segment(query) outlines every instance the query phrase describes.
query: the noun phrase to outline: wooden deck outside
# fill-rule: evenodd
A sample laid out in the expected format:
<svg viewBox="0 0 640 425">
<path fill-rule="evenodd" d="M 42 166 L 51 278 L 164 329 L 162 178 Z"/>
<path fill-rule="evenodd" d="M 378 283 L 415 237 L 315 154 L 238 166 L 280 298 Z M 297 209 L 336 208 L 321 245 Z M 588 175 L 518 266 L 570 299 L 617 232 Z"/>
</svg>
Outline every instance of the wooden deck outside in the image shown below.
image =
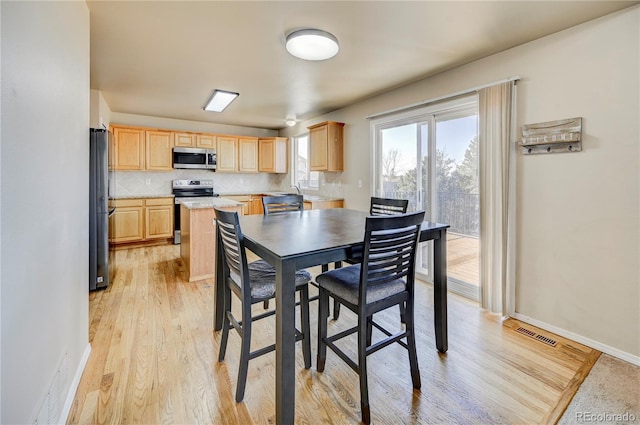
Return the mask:
<svg viewBox="0 0 640 425">
<path fill-rule="evenodd" d="M 447 265 L 448 276 L 477 286 L 479 285 L 479 238 L 473 237 L 451 232 L 447 233 Z"/>
</svg>

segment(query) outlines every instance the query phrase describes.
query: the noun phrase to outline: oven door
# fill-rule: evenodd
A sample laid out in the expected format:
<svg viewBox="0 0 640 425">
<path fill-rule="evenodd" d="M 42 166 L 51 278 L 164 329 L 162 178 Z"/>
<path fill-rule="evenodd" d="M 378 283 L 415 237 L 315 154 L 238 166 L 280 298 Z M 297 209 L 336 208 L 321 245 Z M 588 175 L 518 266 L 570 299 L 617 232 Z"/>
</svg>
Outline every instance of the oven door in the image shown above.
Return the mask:
<svg viewBox="0 0 640 425">
<path fill-rule="evenodd" d="M 174 212 L 174 244 L 179 244 L 181 243 L 180 220 L 181 219 L 180 214 L 181 206 L 178 202 L 176 197 Z"/>
</svg>

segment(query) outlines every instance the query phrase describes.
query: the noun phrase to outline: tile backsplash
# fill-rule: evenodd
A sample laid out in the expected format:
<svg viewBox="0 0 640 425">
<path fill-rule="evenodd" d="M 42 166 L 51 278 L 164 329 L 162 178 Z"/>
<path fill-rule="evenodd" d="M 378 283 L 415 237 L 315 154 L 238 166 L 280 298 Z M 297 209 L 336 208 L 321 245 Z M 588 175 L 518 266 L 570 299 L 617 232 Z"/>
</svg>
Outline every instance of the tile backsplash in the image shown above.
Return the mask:
<svg viewBox="0 0 640 425">
<path fill-rule="evenodd" d="M 110 185 L 109 192 L 110 197 L 118 197 L 172 195 L 172 181 L 178 179 L 212 179 L 214 184 L 214 192 L 221 194 L 255 193 L 267 191 L 295 191 L 291 187 L 290 174 L 270 174 L 266 173 L 250 174 L 239 174 L 213 172 L 209 170 L 194 170 L 183 169 L 167 172 L 139 171 L 127 171 L 109 172 Z M 320 173 L 320 189 L 316 191 L 303 189 L 303 193 L 342 198 L 344 193 L 342 185 L 342 173 Z"/>
<path fill-rule="evenodd" d="M 214 183 L 214 192 L 219 193 L 242 193 L 274 190 L 282 185 L 283 180 L 288 181 L 288 175 L 258 173 L 260 174 L 236 174 L 218 173 L 207 170 L 190 170 L 185 169 L 168 172 L 134 171 L 126 171 L 110 172 L 110 189 L 109 193 L 111 197 L 159 195 L 172 195 L 172 181 L 178 179 L 211 179 Z"/>
</svg>

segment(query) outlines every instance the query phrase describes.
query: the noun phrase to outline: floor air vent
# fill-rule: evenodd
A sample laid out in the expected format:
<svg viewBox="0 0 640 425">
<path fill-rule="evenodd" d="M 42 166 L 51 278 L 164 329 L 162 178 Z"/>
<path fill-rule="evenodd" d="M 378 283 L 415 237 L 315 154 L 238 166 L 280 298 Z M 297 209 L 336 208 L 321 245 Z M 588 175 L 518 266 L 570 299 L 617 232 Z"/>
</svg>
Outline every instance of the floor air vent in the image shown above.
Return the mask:
<svg viewBox="0 0 640 425">
<path fill-rule="evenodd" d="M 557 345 L 557 341 L 542 335 L 538 334 L 535 332 L 521 326 L 517 328 L 516 327 L 515 331 L 524 335 L 532 338 L 547 345 L 554 347 Z"/>
</svg>

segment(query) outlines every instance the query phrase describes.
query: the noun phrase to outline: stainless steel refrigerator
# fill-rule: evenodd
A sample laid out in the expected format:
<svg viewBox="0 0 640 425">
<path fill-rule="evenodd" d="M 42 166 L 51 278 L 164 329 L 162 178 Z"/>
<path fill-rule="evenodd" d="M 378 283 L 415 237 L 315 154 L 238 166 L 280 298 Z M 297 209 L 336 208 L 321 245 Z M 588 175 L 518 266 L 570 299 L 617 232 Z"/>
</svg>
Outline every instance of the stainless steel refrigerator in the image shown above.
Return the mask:
<svg viewBox="0 0 640 425">
<path fill-rule="evenodd" d="M 108 212 L 109 182 L 108 157 L 109 141 L 109 131 L 101 129 L 90 129 L 90 148 L 89 227 L 89 290 L 105 289 L 109 284 L 109 271 Z"/>
</svg>

